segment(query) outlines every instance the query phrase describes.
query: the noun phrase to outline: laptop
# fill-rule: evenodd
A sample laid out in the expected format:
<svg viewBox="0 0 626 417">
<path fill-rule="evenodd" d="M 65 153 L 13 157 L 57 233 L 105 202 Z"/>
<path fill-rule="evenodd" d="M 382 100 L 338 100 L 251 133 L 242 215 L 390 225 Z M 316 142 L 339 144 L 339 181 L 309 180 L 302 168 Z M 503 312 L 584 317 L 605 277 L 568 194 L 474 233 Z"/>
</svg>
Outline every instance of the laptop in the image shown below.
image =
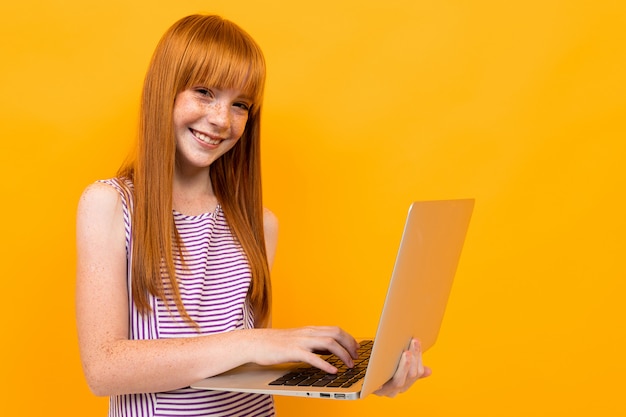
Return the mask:
<svg viewBox="0 0 626 417">
<path fill-rule="evenodd" d="M 195 382 L 190 386 L 196 389 L 243 392 L 330 399 L 353 400 L 363 398 L 379 388 L 392 377 L 396 370 L 403 351 L 407 349 L 412 338 L 419 338 L 423 352 L 433 346 L 437 338 L 462 249 L 474 205 L 474 199 L 445 200 L 413 202 L 410 206 L 375 337 L 359 342 L 363 351 L 353 369 L 348 370 L 349 377 L 327 374 L 307 364 L 293 363 L 270 366 L 247 364 L 221 374 Z M 369 360 L 359 363 L 366 355 L 370 355 Z M 335 360 L 330 356 L 324 356 L 329 362 Z"/>
</svg>

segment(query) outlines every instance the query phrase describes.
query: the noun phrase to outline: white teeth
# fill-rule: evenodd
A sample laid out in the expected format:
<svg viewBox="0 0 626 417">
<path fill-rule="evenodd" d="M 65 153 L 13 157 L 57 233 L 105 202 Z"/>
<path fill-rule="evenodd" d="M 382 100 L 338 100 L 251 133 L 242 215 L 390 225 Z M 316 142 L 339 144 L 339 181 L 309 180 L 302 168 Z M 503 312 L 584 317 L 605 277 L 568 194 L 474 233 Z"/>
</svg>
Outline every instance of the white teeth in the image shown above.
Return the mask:
<svg viewBox="0 0 626 417">
<path fill-rule="evenodd" d="M 216 145 L 220 143 L 220 140 L 215 140 L 204 134 L 200 132 L 194 130 L 193 132 L 195 136 L 204 142 L 212 145 Z"/>
</svg>

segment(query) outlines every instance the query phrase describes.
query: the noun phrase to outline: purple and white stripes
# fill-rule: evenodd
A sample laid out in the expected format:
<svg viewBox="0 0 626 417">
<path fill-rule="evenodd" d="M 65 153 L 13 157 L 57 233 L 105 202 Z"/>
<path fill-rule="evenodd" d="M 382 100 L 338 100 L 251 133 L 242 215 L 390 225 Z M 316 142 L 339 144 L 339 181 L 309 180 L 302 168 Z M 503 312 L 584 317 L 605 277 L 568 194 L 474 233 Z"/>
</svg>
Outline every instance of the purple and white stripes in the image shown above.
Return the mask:
<svg viewBox="0 0 626 417">
<path fill-rule="evenodd" d="M 231 233 L 220 206 L 214 212 L 190 217 L 177 212 L 173 213 L 174 221 L 184 246 L 184 264 L 178 256 L 174 258 L 181 298 L 188 313 L 199 326 L 199 331 L 189 325 L 182 319 L 173 303 L 167 308 L 163 300 L 151 296 L 152 314 L 140 315 L 130 298 L 129 303 L 131 311 L 130 323 L 131 339 L 145 339 L 191 337 L 253 327 L 252 315 L 245 298 L 250 284 L 251 274 L 245 255 Z M 273 416 L 275 412 L 271 396 L 254 394 L 195 390 L 190 388 L 182 388 L 176 391 L 118 396 L 110 398 L 109 417 L 221 416 Z M 132 184 L 127 181 L 124 188 L 119 179 L 102 181 L 118 189 L 122 197 L 126 230 L 127 251 L 130 256 L 131 234 L 130 217 L 132 202 L 127 199 L 123 188 L 132 190 Z M 171 289 L 166 285 L 166 297 L 171 296 Z"/>
</svg>

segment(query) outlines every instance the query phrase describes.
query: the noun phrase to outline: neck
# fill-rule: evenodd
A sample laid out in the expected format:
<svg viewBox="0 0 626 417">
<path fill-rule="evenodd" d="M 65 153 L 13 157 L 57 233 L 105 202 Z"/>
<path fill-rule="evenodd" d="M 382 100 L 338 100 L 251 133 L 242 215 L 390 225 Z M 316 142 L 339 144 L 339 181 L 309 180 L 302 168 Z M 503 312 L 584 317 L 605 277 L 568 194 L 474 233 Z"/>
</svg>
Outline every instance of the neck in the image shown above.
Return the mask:
<svg viewBox="0 0 626 417">
<path fill-rule="evenodd" d="M 188 172 L 184 173 L 177 169 L 174 174 L 173 183 L 173 208 L 178 211 L 184 214 L 193 215 L 214 211 L 218 203 L 212 187 L 208 169 L 203 170 L 192 173 Z"/>
</svg>

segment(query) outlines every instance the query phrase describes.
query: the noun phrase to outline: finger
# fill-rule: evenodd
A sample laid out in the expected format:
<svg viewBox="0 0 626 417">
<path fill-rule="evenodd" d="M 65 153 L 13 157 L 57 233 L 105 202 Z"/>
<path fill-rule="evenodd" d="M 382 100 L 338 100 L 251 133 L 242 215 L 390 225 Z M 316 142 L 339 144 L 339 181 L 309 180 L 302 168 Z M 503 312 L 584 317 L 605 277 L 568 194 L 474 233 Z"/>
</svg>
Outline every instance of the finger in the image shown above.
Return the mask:
<svg viewBox="0 0 626 417">
<path fill-rule="evenodd" d="M 423 358 L 421 344 L 419 340 L 415 340 L 415 348 L 416 356 L 418 364 L 417 371 L 417 378 L 424 378 L 430 376 L 432 372 L 430 368 L 426 367 L 423 363 Z"/>
<path fill-rule="evenodd" d="M 397 394 L 401 392 L 401 387 L 404 386 L 404 382 L 406 378 L 406 371 L 405 352 L 402 357 L 400 364 L 394 376 L 381 387 L 375 391 L 375 395 L 384 396 L 391 398 L 395 397 Z"/>
<path fill-rule="evenodd" d="M 314 340 L 316 344 L 314 349 L 318 350 L 322 349 L 330 352 L 338 357 L 349 367 L 354 367 L 354 361 L 351 355 L 344 346 L 339 343 L 332 337 L 325 336 L 323 337 L 319 337 Z"/>
<path fill-rule="evenodd" d="M 348 367 L 354 367 L 354 361 L 358 356 L 357 350 L 359 345 L 354 338 L 346 332 L 337 327 L 309 327 L 306 332 L 312 340 L 311 350 L 316 352 L 325 351 L 334 354 L 340 358 Z"/>
<path fill-rule="evenodd" d="M 392 398 L 404 391 L 410 366 L 412 353 L 408 350 L 403 352 L 400 362 L 396 371 L 392 378 L 383 385 L 382 387 L 375 391 L 376 395 L 389 397 Z"/>
<path fill-rule="evenodd" d="M 411 367 L 412 357 L 412 353 L 409 351 L 405 351 L 402 355 L 398 368 L 391 381 L 393 387 L 397 389 L 404 387 Z"/>
<path fill-rule="evenodd" d="M 320 327 L 321 335 L 333 338 L 338 343 L 347 351 L 352 358 L 356 359 L 358 356 L 358 351 L 359 345 L 355 338 L 348 333 L 342 329 L 338 327 Z"/>
<path fill-rule="evenodd" d="M 405 391 L 417 380 L 431 375 L 431 369 L 423 365 L 422 359 L 421 346 L 420 342 L 416 338 L 410 342 L 409 349 L 403 352 L 397 371 L 391 379 L 373 393 L 380 396 L 395 397 L 396 395 Z"/>
<path fill-rule="evenodd" d="M 338 372 L 337 368 L 315 354 L 306 351 L 306 355 L 302 358 L 302 362 L 305 362 L 327 373 L 334 374 Z"/>
<path fill-rule="evenodd" d="M 415 380 L 419 378 L 420 372 L 423 372 L 423 368 L 419 343 L 415 338 L 411 342 L 410 354 L 411 353 L 410 361 L 408 373 L 408 378 L 411 380 Z"/>
</svg>

